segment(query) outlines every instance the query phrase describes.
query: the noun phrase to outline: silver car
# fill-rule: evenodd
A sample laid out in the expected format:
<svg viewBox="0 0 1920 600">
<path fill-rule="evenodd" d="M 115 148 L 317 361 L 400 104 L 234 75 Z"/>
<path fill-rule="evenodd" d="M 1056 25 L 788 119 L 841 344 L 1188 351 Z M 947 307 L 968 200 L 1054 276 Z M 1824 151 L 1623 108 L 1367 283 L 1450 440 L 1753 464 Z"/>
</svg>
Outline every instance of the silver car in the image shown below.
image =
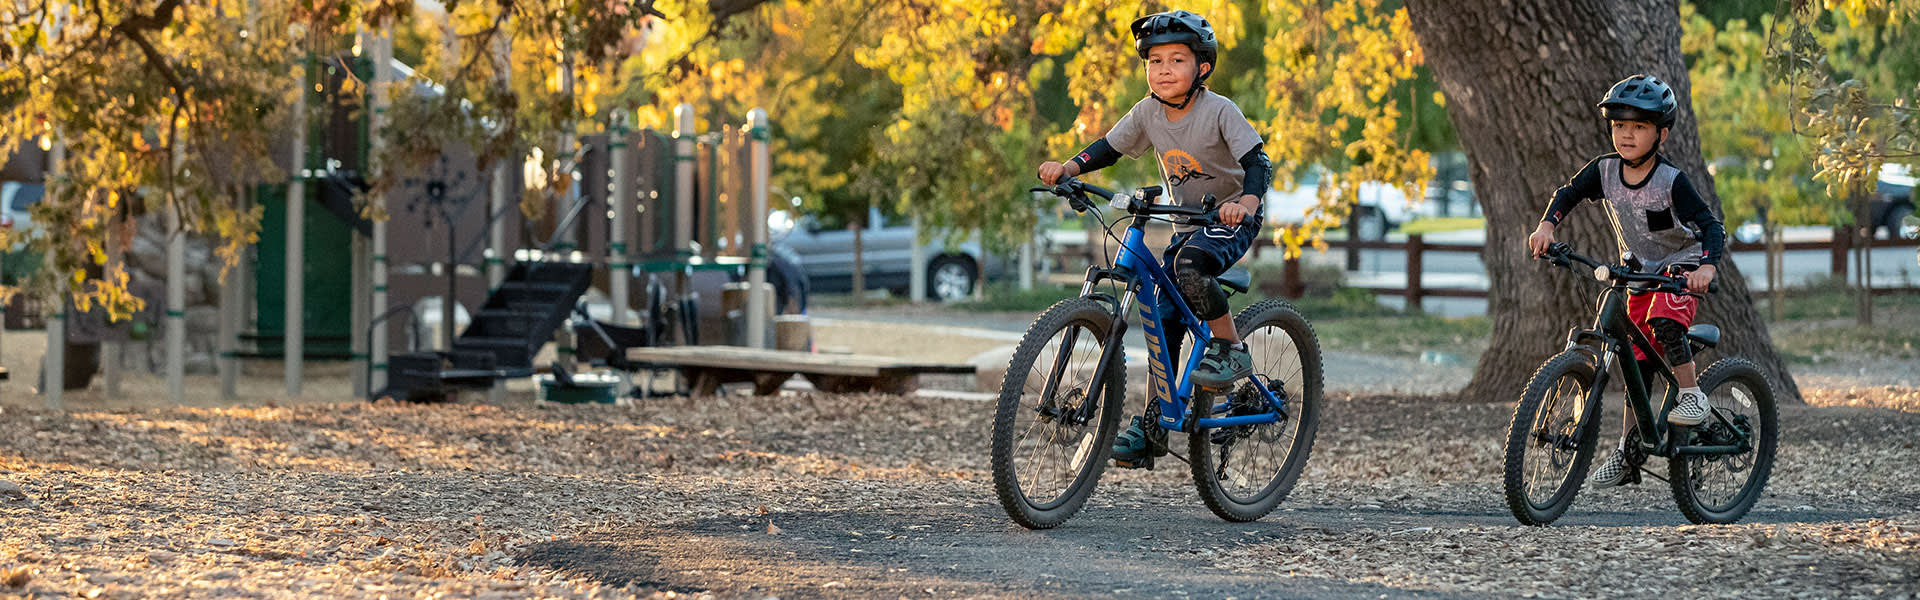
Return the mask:
<svg viewBox="0 0 1920 600">
<path fill-rule="evenodd" d="M 824 228 L 819 219 L 810 215 L 794 219 L 783 211 L 777 211 L 769 220 L 774 244 L 789 249 L 798 256 L 812 292 L 843 293 L 851 291 L 854 260 L 854 233 L 852 228 Z M 875 208 L 869 208 L 867 223 L 861 235 L 865 288 L 870 289 L 887 289 L 898 295 L 908 295 L 915 235 L 912 226 L 903 220 L 890 219 Z M 1003 269 L 995 261 L 983 261 L 979 243 L 966 242 L 950 247 L 937 242 L 924 246 L 927 265 L 927 297 L 942 301 L 960 300 L 972 296 L 983 262 L 987 264 L 986 275 L 995 276 Z"/>
</svg>

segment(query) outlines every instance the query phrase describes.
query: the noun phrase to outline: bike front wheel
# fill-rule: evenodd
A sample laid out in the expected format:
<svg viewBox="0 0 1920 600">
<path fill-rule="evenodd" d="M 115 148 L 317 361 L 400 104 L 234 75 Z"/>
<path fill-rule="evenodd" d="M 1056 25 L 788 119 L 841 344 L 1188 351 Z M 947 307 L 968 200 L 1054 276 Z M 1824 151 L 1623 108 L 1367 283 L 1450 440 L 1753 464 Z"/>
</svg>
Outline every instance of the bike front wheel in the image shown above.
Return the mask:
<svg viewBox="0 0 1920 600">
<path fill-rule="evenodd" d="M 1569 508 L 1583 483 L 1593 456 L 1598 436 L 1599 408 L 1597 401 L 1588 415 L 1585 405 L 1592 391 L 1595 374 L 1589 354 L 1570 349 L 1553 357 L 1536 370 L 1513 414 L 1505 446 L 1504 483 L 1505 497 L 1512 513 L 1522 524 L 1541 526 L 1551 523 Z"/>
<path fill-rule="evenodd" d="M 1196 488 L 1207 507 L 1220 518 L 1237 523 L 1263 518 L 1290 494 L 1310 456 L 1321 408 L 1322 360 L 1314 329 L 1293 307 L 1282 301 L 1266 300 L 1242 310 L 1234 322 L 1253 359 L 1254 375 L 1226 392 L 1223 416 L 1251 416 L 1278 412 L 1275 422 L 1218 428 L 1189 435 L 1189 456 Z M 1220 396 L 1195 387 L 1192 416 L 1196 421 L 1216 415 L 1214 404 Z M 1261 392 L 1256 382 L 1271 391 L 1281 404 L 1277 408 Z"/>
<path fill-rule="evenodd" d="M 1014 521 L 1032 530 L 1056 527 L 1077 512 L 1093 491 L 1106 466 L 1126 392 L 1123 349 L 1105 347 L 1116 319 L 1103 303 L 1083 296 L 1054 304 L 1031 325 L 1016 350 L 1003 380 L 994 421 L 991 464 L 996 493 L 1003 508 Z M 1104 362 L 1110 363 L 1105 376 L 1096 382 L 1096 370 Z"/>
<path fill-rule="evenodd" d="M 1725 524 L 1739 521 L 1759 499 L 1770 476 L 1777 443 L 1777 415 L 1774 396 L 1769 381 L 1754 363 L 1740 358 L 1727 358 L 1714 362 L 1699 375 L 1699 386 L 1708 396 L 1712 412 L 1700 426 L 1673 430 L 1677 436 L 1684 430 L 1689 446 L 1745 446 L 1743 451 L 1736 454 L 1675 456 L 1668 461 L 1670 487 L 1682 513 L 1694 524 Z"/>
</svg>

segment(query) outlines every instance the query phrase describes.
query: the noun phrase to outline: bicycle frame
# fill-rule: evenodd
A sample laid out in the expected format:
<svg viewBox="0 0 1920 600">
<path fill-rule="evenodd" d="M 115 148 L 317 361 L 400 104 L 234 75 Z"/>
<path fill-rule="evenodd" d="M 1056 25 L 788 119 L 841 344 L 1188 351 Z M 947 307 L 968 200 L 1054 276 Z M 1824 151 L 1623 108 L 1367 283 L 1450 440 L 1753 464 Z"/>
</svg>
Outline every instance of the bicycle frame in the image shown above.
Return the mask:
<svg viewBox="0 0 1920 600">
<path fill-rule="evenodd" d="M 1149 299 L 1139 303 L 1149 369 L 1148 399 L 1159 403 L 1158 425 L 1167 430 L 1188 431 L 1189 421 L 1188 403 L 1193 399 L 1193 385 L 1187 375 L 1198 367 L 1203 356 L 1198 347 L 1212 337 L 1210 327 L 1193 314 L 1164 268 L 1144 242 L 1144 229 L 1147 219 L 1137 217 L 1127 229 L 1113 269 L 1090 268 L 1081 296 L 1094 296 L 1093 286 L 1102 279 L 1113 279 L 1124 284 L 1124 293 L 1114 304 L 1114 326 L 1109 333 L 1108 352 L 1122 344 L 1127 310 L 1137 297 Z M 1167 370 L 1172 361 L 1164 337 L 1158 298 L 1162 289 L 1168 290 L 1175 316 L 1192 332 L 1197 341 L 1182 369 L 1177 374 Z M 1274 423 L 1286 405 L 1257 374 L 1250 380 L 1273 410 L 1260 414 L 1199 419 L 1190 432 L 1215 428 Z M 1114 361 L 1104 360 L 1096 370 L 1094 381 L 1105 381 L 1105 371 Z M 1231 409 L 1230 402 L 1213 405 L 1214 414 L 1221 414 Z M 1055 377 L 1065 368 L 1064 360 L 1056 360 Z M 1070 346 L 1059 355 L 1064 358 L 1070 351 Z"/>
<path fill-rule="evenodd" d="M 1613 364 L 1617 361 L 1621 368 L 1627 400 L 1635 415 L 1642 449 L 1650 455 L 1666 457 L 1700 454 L 1734 454 L 1742 451 L 1741 446 L 1677 446 L 1665 418 L 1675 405 L 1678 393 L 1677 381 L 1669 366 L 1652 344 L 1628 318 L 1625 299 L 1630 292 L 1628 284 L 1615 281 L 1603 294 L 1600 309 L 1591 328 L 1571 330 L 1567 349 L 1585 348 L 1594 353 L 1598 362 L 1593 382 L 1579 414 L 1582 421 L 1588 416 L 1599 419 L 1601 402 Z M 1668 382 L 1657 419 L 1649 395 L 1648 376 L 1657 374 Z M 1645 356 L 1654 357 L 1655 373 L 1645 374 L 1631 352 L 1636 346 Z M 1725 417 L 1714 411 L 1712 418 L 1724 421 Z M 1751 443 L 1743 437 L 1743 444 Z"/>
</svg>

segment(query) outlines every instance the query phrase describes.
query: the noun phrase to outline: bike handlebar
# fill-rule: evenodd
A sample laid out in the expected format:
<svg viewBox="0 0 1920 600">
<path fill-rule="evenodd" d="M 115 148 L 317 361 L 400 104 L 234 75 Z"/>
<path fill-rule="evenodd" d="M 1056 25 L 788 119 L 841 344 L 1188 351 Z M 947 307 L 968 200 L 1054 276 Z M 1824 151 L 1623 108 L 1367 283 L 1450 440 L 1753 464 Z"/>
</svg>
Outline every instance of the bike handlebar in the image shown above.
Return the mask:
<svg viewBox="0 0 1920 600">
<path fill-rule="evenodd" d="M 1142 216 L 1176 216 L 1185 217 L 1188 224 L 1203 226 L 1218 223 L 1218 209 L 1209 195 L 1204 207 L 1189 207 L 1181 205 L 1156 204 L 1141 198 L 1131 198 L 1126 204 L 1126 210 L 1131 214 Z M 1085 196 L 1090 193 L 1113 203 L 1117 196 L 1126 196 L 1121 192 L 1107 189 L 1077 179 L 1071 176 L 1063 176 L 1052 186 L 1039 186 L 1030 188 L 1029 192 L 1045 192 L 1068 199 L 1076 211 L 1085 212 L 1091 205 Z"/>
<path fill-rule="evenodd" d="M 1574 252 L 1569 245 L 1563 242 L 1555 242 L 1549 246 L 1543 257 L 1558 266 L 1569 266 L 1574 261 L 1595 269 L 1595 279 L 1599 279 L 1599 269 L 1606 269 L 1608 281 L 1655 284 L 1653 288 L 1645 288 L 1645 291 L 1661 292 L 1700 297 L 1705 296 L 1689 291 L 1687 278 L 1657 274 L 1640 273 L 1623 266 L 1606 264 Z M 1718 293 L 1718 282 L 1711 282 L 1708 287 L 1708 293 Z"/>
</svg>

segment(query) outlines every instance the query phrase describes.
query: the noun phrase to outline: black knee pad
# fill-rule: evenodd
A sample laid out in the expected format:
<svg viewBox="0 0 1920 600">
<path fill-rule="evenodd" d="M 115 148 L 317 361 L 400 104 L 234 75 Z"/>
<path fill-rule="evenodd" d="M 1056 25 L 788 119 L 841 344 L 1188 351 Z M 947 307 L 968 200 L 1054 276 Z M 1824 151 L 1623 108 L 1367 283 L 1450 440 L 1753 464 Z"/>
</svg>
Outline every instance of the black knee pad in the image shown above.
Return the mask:
<svg viewBox="0 0 1920 600">
<path fill-rule="evenodd" d="M 1686 337 L 1686 327 L 1675 320 L 1655 317 L 1648 322 L 1654 333 L 1655 341 L 1663 346 L 1666 352 L 1666 358 L 1669 364 L 1674 365 L 1686 364 L 1692 360 L 1689 342 Z"/>
<path fill-rule="evenodd" d="M 1229 309 L 1226 294 L 1215 278 L 1215 274 L 1223 271 L 1212 256 L 1206 252 L 1184 248 L 1177 252 L 1173 275 L 1188 306 L 1201 321 L 1209 321 L 1226 315 Z"/>
</svg>

